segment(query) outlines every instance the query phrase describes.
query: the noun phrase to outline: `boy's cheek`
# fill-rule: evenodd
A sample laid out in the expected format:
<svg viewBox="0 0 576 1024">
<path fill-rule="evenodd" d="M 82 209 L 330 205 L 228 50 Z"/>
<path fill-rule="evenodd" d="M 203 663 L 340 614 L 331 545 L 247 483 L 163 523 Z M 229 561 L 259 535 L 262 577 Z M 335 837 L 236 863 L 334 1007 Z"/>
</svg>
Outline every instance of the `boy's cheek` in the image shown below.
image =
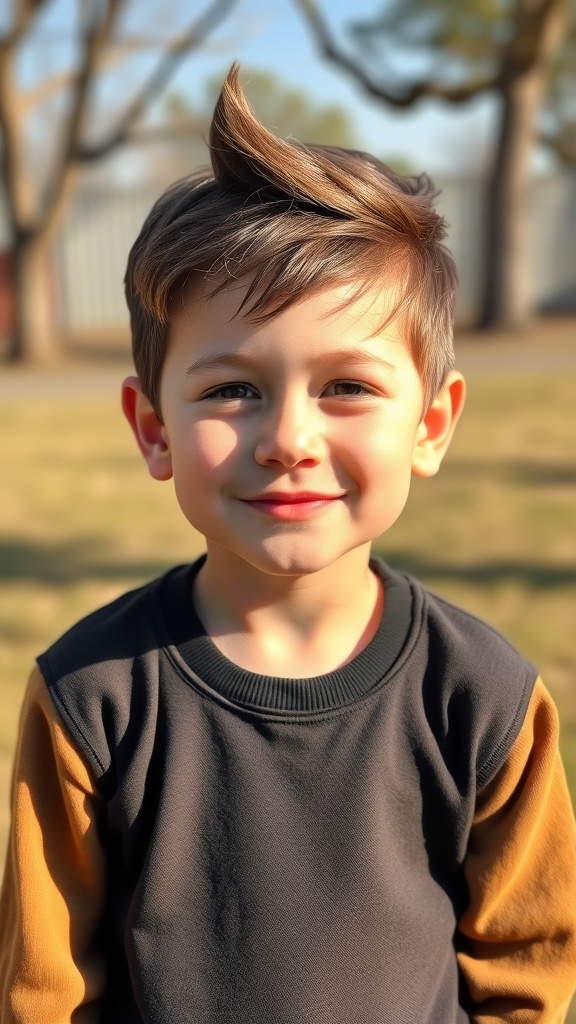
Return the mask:
<svg viewBox="0 0 576 1024">
<path fill-rule="evenodd" d="M 181 469 L 186 473 L 192 466 L 198 473 L 209 473 L 225 465 L 232 458 L 239 455 L 241 446 L 238 430 L 230 423 L 221 421 L 197 423 L 184 430 L 176 436 L 172 435 L 171 444 L 175 474 Z"/>
</svg>

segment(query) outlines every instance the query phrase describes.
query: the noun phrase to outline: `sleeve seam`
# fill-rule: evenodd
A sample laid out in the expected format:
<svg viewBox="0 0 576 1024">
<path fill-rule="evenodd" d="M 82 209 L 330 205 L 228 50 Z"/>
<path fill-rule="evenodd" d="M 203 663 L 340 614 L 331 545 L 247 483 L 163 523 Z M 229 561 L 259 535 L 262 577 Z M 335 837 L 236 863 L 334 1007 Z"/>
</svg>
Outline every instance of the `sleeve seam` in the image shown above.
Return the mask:
<svg viewBox="0 0 576 1024">
<path fill-rule="evenodd" d="M 503 737 L 495 749 L 477 771 L 477 790 L 481 789 L 489 783 L 502 765 L 522 726 L 530 696 L 537 679 L 539 675 L 527 672 L 525 678 L 521 697 L 516 712 Z"/>
<path fill-rule="evenodd" d="M 74 719 L 61 699 L 55 688 L 53 683 L 46 678 L 46 684 L 49 694 L 61 717 L 71 733 L 74 740 L 80 738 L 86 748 L 85 753 L 89 760 L 93 760 L 92 767 L 96 769 L 96 773 L 104 774 L 106 770 L 106 766 L 101 760 L 82 728 Z M 47 658 L 45 657 L 46 666 L 49 671 L 49 663 Z M 42 667 L 39 662 L 41 672 Z"/>
</svg>

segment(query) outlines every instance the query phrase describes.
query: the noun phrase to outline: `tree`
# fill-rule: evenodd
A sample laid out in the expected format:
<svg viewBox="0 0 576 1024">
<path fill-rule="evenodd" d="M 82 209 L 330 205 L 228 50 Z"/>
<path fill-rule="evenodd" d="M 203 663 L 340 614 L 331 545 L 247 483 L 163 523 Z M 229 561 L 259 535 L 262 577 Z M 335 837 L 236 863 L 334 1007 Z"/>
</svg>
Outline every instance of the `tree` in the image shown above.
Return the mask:
<svg viewBox="0 0 576 1024">
<path fill-rule="evenodd" d="M 542 114 L 538 138 L 539 142 L 552 151 L 561 165 L 567 168 L 576 168 L 576 4 L 573 3 L 570 21 L 570 29 L 563 45 L 559 50 L 553 65 L 548 91 Z"/>
<path fill-rule="evenodd" d="M 248 98 L 262 123 L 281 138 L 294 138 L 300 141 L 358 149 L 359 143 L 350 115 L 336 103 L 319 103 L 305 90 L 287 84 L 272 72 L 242 64 L 241 79 Z M 228 70 L 227 66 L 220 74 L 210 78 L 205 84 L 201 95 L 192 99 L 180 90 L 171 90 L 164 98 L 160 113 L 161 121 L 154 127 L 146 126 L 142 133 L 133 133 L 132 140 L 147 145 L 162 140 L 162 147 L 156 146 L 152 160 L 146 158 L 144 175 L 148 176 L 152 161 L 158 178 L 167 178 L 171 181 L 189 173 L 192 167 L 209 166 L 210 160 L 207 139 L 215 105 Z"/>
<path fill-rule="evenodd" d="M 341 45 L 314 0 L 294 0 L 305 17 L 323 55 L 354 78 L 370 95 L 397 108 L 408 108 L 426 96 L 458 105 L 482 93 L 491 92 L 499 97 L 499 116 L 492 168 L 487 186 L 484 293 L 479 325 L 485 328 L 523 326 L 531 310 L 528 268 L 527 211 L 531 152 L 539 137 L 566 160 L 574 149 L 574 95 L 565 84 L 575 79 L 574 32 L 570 17 L 574 0 L 392 0 L 373 20 L 351 26 L 346 47 Z M 423 69 L 407 79 L 406 64 Z M 402 54 L 403 60 L 394 62 L 394 52 Z M 544 114 L 544 130 L 540 130 L 539 118 Z"/>
<path fill-rule="evenodd" d="M 282 138 L 293 137 L 302 142 L 312 142 L 322 145 L 330 145 L 353 148 L 359 145 L 349 114 L 336 104 L 317 104 L 305 90 L 286 85 L 277 76 L 270 72 L 242 66 L 241 75 L 246 94 L 263 124 Z M 211 111 L 219 94 L 222 78 L 210 82 L 208 90 L 208 106 Z"/>
<path fill-rule="evenodd" d="M 10 25 L 0 27 L 0 174 L 11 241 L 15 314 L 8 355 L 11 360 L 41 361 L 54 357 L 58 345 L 50 299 L 48 256 L 50 243 L 80 170 L 111 153 L 128 140 L 132 129 L 150 108 L 182 61 L 201 45 L 232 8 L 237 0 L 212 0 L 195 21 L 169 40 L 160 25 L 153 25 L 153 8 L 141 2 L 137 9 L 126 0 L 78 0 L 75 11 L 58 0 L 13 0 Z M 140 63 L 140 84 L 131 90 L 118 113 L 117 97 L 108 100 L 108 109 L 116 105 L 115 115 L 102 126 L 102 93 L 106 87 L 106 74 L 129 58 Z M 50 41 L 66 49 L 70 70 L 52 69 L 49 58 Z M 42 59 L 31 60 L 30 46 L 41 42 Z M 131 28 L 136 15 L 140 26 L 146 21 L 147 33 Z M 166 21 L 166 2 L 158 13 Z"/>
</svg>

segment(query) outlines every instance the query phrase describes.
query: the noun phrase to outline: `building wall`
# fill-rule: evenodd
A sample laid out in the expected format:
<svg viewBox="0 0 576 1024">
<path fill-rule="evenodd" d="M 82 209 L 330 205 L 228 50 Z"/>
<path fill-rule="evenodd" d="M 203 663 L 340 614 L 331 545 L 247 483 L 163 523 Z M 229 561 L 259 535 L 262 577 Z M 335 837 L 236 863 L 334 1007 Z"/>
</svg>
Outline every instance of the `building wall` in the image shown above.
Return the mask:
<svg viewBox="0 0 576 1024">
<path fill-rule="evenodd" d="M 129 249 L 158 194 L 158 189 L 147 187 L 131 191 L 93 189 L 78 194 L 69 211 L 58 239 L 55 254 L 59 317 L 62 329 L 68 335 L 128 332 L 128 320 L 123 291 L 123 280 Z M 569 299 L 576 309 L 576 174 L 539 177 L 533 181 L 531 207 L 531 267 L 533 294 L 536 305 L 553 305 Z M 440 192 L 437 206 L 450 225 L 447 243 L 454 255 L 458 267 L 460 283 L 457 311 L 459 323 L 472 323 L 478 310 L 482 291 L 482 222 L 484 187 L 481 180 L 468 178 L 437 181 Z"/>
<path fill-rule="evenodd" d="M 63 331 L 68 335 L 108 332 L 128 332 L 128 316 L 123 287 L 123 282 L 129 250 L 158 194 L 158 189 L 140 187 L 135 191 L 94 189 L 84 191 L 77 194 L 66 216 L 55 246 L 58 314 Z"/>
</svg>

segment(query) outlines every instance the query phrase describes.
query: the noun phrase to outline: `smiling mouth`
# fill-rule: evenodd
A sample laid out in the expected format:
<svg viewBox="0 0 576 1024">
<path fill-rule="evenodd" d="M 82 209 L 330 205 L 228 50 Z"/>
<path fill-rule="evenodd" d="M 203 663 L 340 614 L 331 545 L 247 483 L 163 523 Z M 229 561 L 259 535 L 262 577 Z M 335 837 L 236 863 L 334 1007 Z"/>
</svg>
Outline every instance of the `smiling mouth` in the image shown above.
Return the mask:
<svg viewBox="0 0 576 1024">
<path fill-rule="evenodd" d="M 267 503 L 298 504 L 337 500 L 343 496 L 342 494 L 336 494 L 332 495 L 309 492 L 299 492 L 297 493 L 268 493 L 245 499 L 244 500 L 250 503 Z"/>
<path fill-rule="evenodd" d="M 301 493 L 270 496 L 263 496 L 252 499 L 244 499 L 245 503 L 263 513 L 278 519 L 293 520 L 308 518 L 320 514 L 338 502 L 345 495 L 326 495 Z"/>
</svg>

